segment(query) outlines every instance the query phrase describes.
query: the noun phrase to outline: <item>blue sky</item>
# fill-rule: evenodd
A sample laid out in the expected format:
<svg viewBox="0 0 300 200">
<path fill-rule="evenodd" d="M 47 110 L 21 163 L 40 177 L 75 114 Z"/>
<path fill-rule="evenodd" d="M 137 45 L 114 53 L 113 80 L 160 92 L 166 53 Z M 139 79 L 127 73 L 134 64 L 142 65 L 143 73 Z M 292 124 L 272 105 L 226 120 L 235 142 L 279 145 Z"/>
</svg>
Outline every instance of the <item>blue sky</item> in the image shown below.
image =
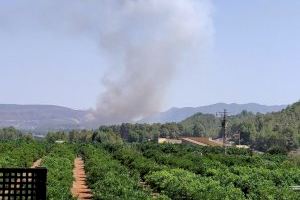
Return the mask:
<svg viewBox="0 0 300 200">
<path fill-rule="evenodd" d="M 300 1 L 294 0 L 256 0 L 246 1 L 232 0 L 220 1 L 214 0 L 213 5 L 214 45 L 199 62 L 188 68 L 184 66 L 178 69 L 175 78 L 170 85 L 164 105 L 164 109 L 174 106 L 180 107 L 205 105 L 220 102 L 230 102 L 243 103 L 254 102 L 271 105 L 276 104 L 288 104 L 299 100 L 300 72 Z M 18 18 L 22 18 L 22 14 L 18 13 L 18 4 L 23 1 L 0 1 L 0 71 L 1 75 L 0 82 L 0 103 L 35 104 L 54 104 L 83 109 L 94 107 L 98 97 L 103 89 L 101 78 L 107 69 L 100 50 L 97 43 L 87 37 L 81 35 L 65 36 L 59 32 L 55 33 L 37 29 L 29 30 L 23 27 L 19 29 L 6 29 L 8 23 L 14 23 L 14 19 L 6 19 L 7 16 Z M 15 13 L 7 15 L 3 12 L 12 9 Z M 18 21 L 19 25 L 22 25 L 22 21 Z"/>
<path fill-rule="evenodd" d="M 181 99 L 186 105 L 206 104 L 217 102 L 236 102 L 240 103 L 255 102 L 266 104 L 288 104 L 300 99 L 298 91 L 300 84 L 299 73 L 300 75 L 300 59 L 299 55 L 300 49 L 300 25 L 299 21 L 300 17 L 300 1 L 285 1 L 257 0 L 245 1 L 230 0 L 226 1 L 214 1 L 215 10 L 214 12 L 215 40 L 214 49 L 210 58 L 209 68 L 200 68 L 198 73 L 193 73 L 191 82 L 185 85 L 183 90 L 187 98 L 184 99 L 180 98 L 183 94 L 177 94 L 177 99 Z M 189 91 L 190 85 L 194 85 L 193 91 Z"/>
</svg>

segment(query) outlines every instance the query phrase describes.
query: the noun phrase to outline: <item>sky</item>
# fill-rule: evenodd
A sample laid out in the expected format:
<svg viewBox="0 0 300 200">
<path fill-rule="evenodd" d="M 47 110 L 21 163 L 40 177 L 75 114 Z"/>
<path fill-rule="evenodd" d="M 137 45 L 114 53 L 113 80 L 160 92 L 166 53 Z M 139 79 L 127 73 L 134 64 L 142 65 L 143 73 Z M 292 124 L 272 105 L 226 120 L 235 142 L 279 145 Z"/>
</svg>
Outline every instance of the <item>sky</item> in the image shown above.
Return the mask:
<svg viewBox="0 0 300 200">
<path fill-rule="evenodd" d="M 217 1 L 211 1 L 212 6 L 213 40 L 211 47 L 202 52 L 200 58 L 197 62 L 188 62 L 178 68 L 166 92 L 166 97 L 162 108 L 194 106 L 206 105 L 220 102 L 231 103 L 247 103 L 254 102 L 268 105 L 289 104 L 300 99 L 299 91 L 300 81 L 300 53 L 300 0 L 257 0 L 245 1 L 235 0 Z M 51 104 L 65 106 L 77 109 L 87 109 L 95 107 L 97 100 L 103 89 L 102 79 L 108 69 L 103 54 L 96 41 L 82 34 L 65 34 L 60 31 L 52 32 L 42 29 L 32 19 L 32 28 L 23 26 L 32 18 L 23 23 L 23 14 L 18 6 L 26 1 L 14 0 L 10 1 L 0 0 L 0 103 L 29 104 Z M 28 2 L 34 11 L 36 4 L 32 0 Z M 14 24 L 13 28 L 7 28 Z"/>
</svg>

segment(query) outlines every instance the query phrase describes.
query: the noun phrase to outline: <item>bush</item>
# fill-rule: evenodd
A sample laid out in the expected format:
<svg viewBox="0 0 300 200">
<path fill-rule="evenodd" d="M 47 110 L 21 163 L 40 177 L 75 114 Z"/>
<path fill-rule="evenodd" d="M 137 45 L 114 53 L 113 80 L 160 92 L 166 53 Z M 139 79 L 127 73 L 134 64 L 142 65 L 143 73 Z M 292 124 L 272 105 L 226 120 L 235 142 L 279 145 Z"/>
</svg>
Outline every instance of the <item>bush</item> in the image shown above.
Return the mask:
<svg viewBox="0 0 300 200">
<path fill-rule="evenodd" d="M 284 147 L 280 146 L 274 146 L 270 148 L 267 150 L 267 154 L 268 153 L 272 155 L 280 154 L 282 155 L 286 155 L 288 154 L 288 150 Z"/>
<path fill-rule="evenodd" d="M 96 148 L 90 145 L 82 147 L 82 155 L 85 160 L 86 164 L 86 170 L 88 178 L 88 183 L 93 192 L 93 199 L 105 199 L 109 200 L 114 199 L 130 199 L 134 200 L 143 199 L 151 199 L 150 194 L 142 190 L 139 185 L 139 176 L 133 172 L 135 171 L 130 172 L 123 166 L 119 162 L 115 160 L 106 152 L 100 147 Z"/>
</svg>

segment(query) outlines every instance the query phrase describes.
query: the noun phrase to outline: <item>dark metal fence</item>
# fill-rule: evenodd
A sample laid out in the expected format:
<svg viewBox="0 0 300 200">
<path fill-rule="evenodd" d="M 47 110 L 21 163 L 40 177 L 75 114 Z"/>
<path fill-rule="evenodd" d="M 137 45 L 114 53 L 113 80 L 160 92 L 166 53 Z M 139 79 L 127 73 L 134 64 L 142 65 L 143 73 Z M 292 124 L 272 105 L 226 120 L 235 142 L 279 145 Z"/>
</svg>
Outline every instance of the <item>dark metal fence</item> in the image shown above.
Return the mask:
<svg viewBox="0 0 300 200">
<path fill-rule="evenodd" d="M 46 192 L 47 172 L 47 168 L 0 168 L 0 200 L 46 200 Z"/>
</svg>

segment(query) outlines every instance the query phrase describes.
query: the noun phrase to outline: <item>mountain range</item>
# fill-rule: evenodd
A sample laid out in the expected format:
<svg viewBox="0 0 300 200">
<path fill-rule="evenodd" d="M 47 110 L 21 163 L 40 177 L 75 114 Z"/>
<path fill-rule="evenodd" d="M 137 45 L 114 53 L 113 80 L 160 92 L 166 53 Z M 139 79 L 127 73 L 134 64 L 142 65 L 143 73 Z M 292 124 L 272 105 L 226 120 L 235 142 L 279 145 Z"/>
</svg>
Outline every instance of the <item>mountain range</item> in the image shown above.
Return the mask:
<svg viewBox="0 0 300 200">
<path fill-rule="evenodd" d="M 12 126 L 18 129 L 23 130 L 30 131 L 34 133 L 45 133 L 48 131 L 79 129 L 86 127 L 86 117 L 89 112 L 86 110 L 76 110 L 65 107 L 52 105 L 26 105 L 4 104 L 0 104 L 0 127 L 7 127 Z M 156 123 L 175 122 L 179 122 L 199 112 L 207 114 L 214 114 L 225 109 L 232 115 L 238 114 L 244 110 L 246 110 L 255 113 L 266 113 L 279 111 L 286 107 L 285 105 L 275 106 L 267 106 L 253 103 L 247 104 L 229 104 L 220 103 L 206 106 L 196 107 L 172 108 L 164 112 L 157 113 L 141 120 L 137 123 Z"/>
<path fill-rule="evenodd" d="M 255 113 L 261 113 L 263 114 L 273 112 L 277 112 L 287 107 L 287 105 L 280 105 L 270 106 L 262 105 L 255 103 L 241 104 L 231 103 L 233 104 L 220 103 L 216 103 L 218 104 L 214 104 L 206 106 L 194 107 L 172 108 L 164 112 L 157 113 L 147 117 L 139 121 L 139 122 L 144 123 L 158 123 L 175 122 L 179 122 L 197 113 L 210 114 L 214 114 L 214 115 L 219 112 L 222 112 L 225 108 L 229 113 L 229 115 L 235 115 L 240 113 L 244 110 Z"/>
<path fill-rule="evenodd" d="M 18 129 L 40 133 L 45 132 L 52 130 L 54 131 L 58 130 L 75 129 L 82 128 L 83 124 L 87 111 L 77 110 L 72 109 L 60 106 L 48 105 L 26 105 L 4 104 L 0 104 L 0 127 L 7 127 L 12 126 Z"/>
</svg>

